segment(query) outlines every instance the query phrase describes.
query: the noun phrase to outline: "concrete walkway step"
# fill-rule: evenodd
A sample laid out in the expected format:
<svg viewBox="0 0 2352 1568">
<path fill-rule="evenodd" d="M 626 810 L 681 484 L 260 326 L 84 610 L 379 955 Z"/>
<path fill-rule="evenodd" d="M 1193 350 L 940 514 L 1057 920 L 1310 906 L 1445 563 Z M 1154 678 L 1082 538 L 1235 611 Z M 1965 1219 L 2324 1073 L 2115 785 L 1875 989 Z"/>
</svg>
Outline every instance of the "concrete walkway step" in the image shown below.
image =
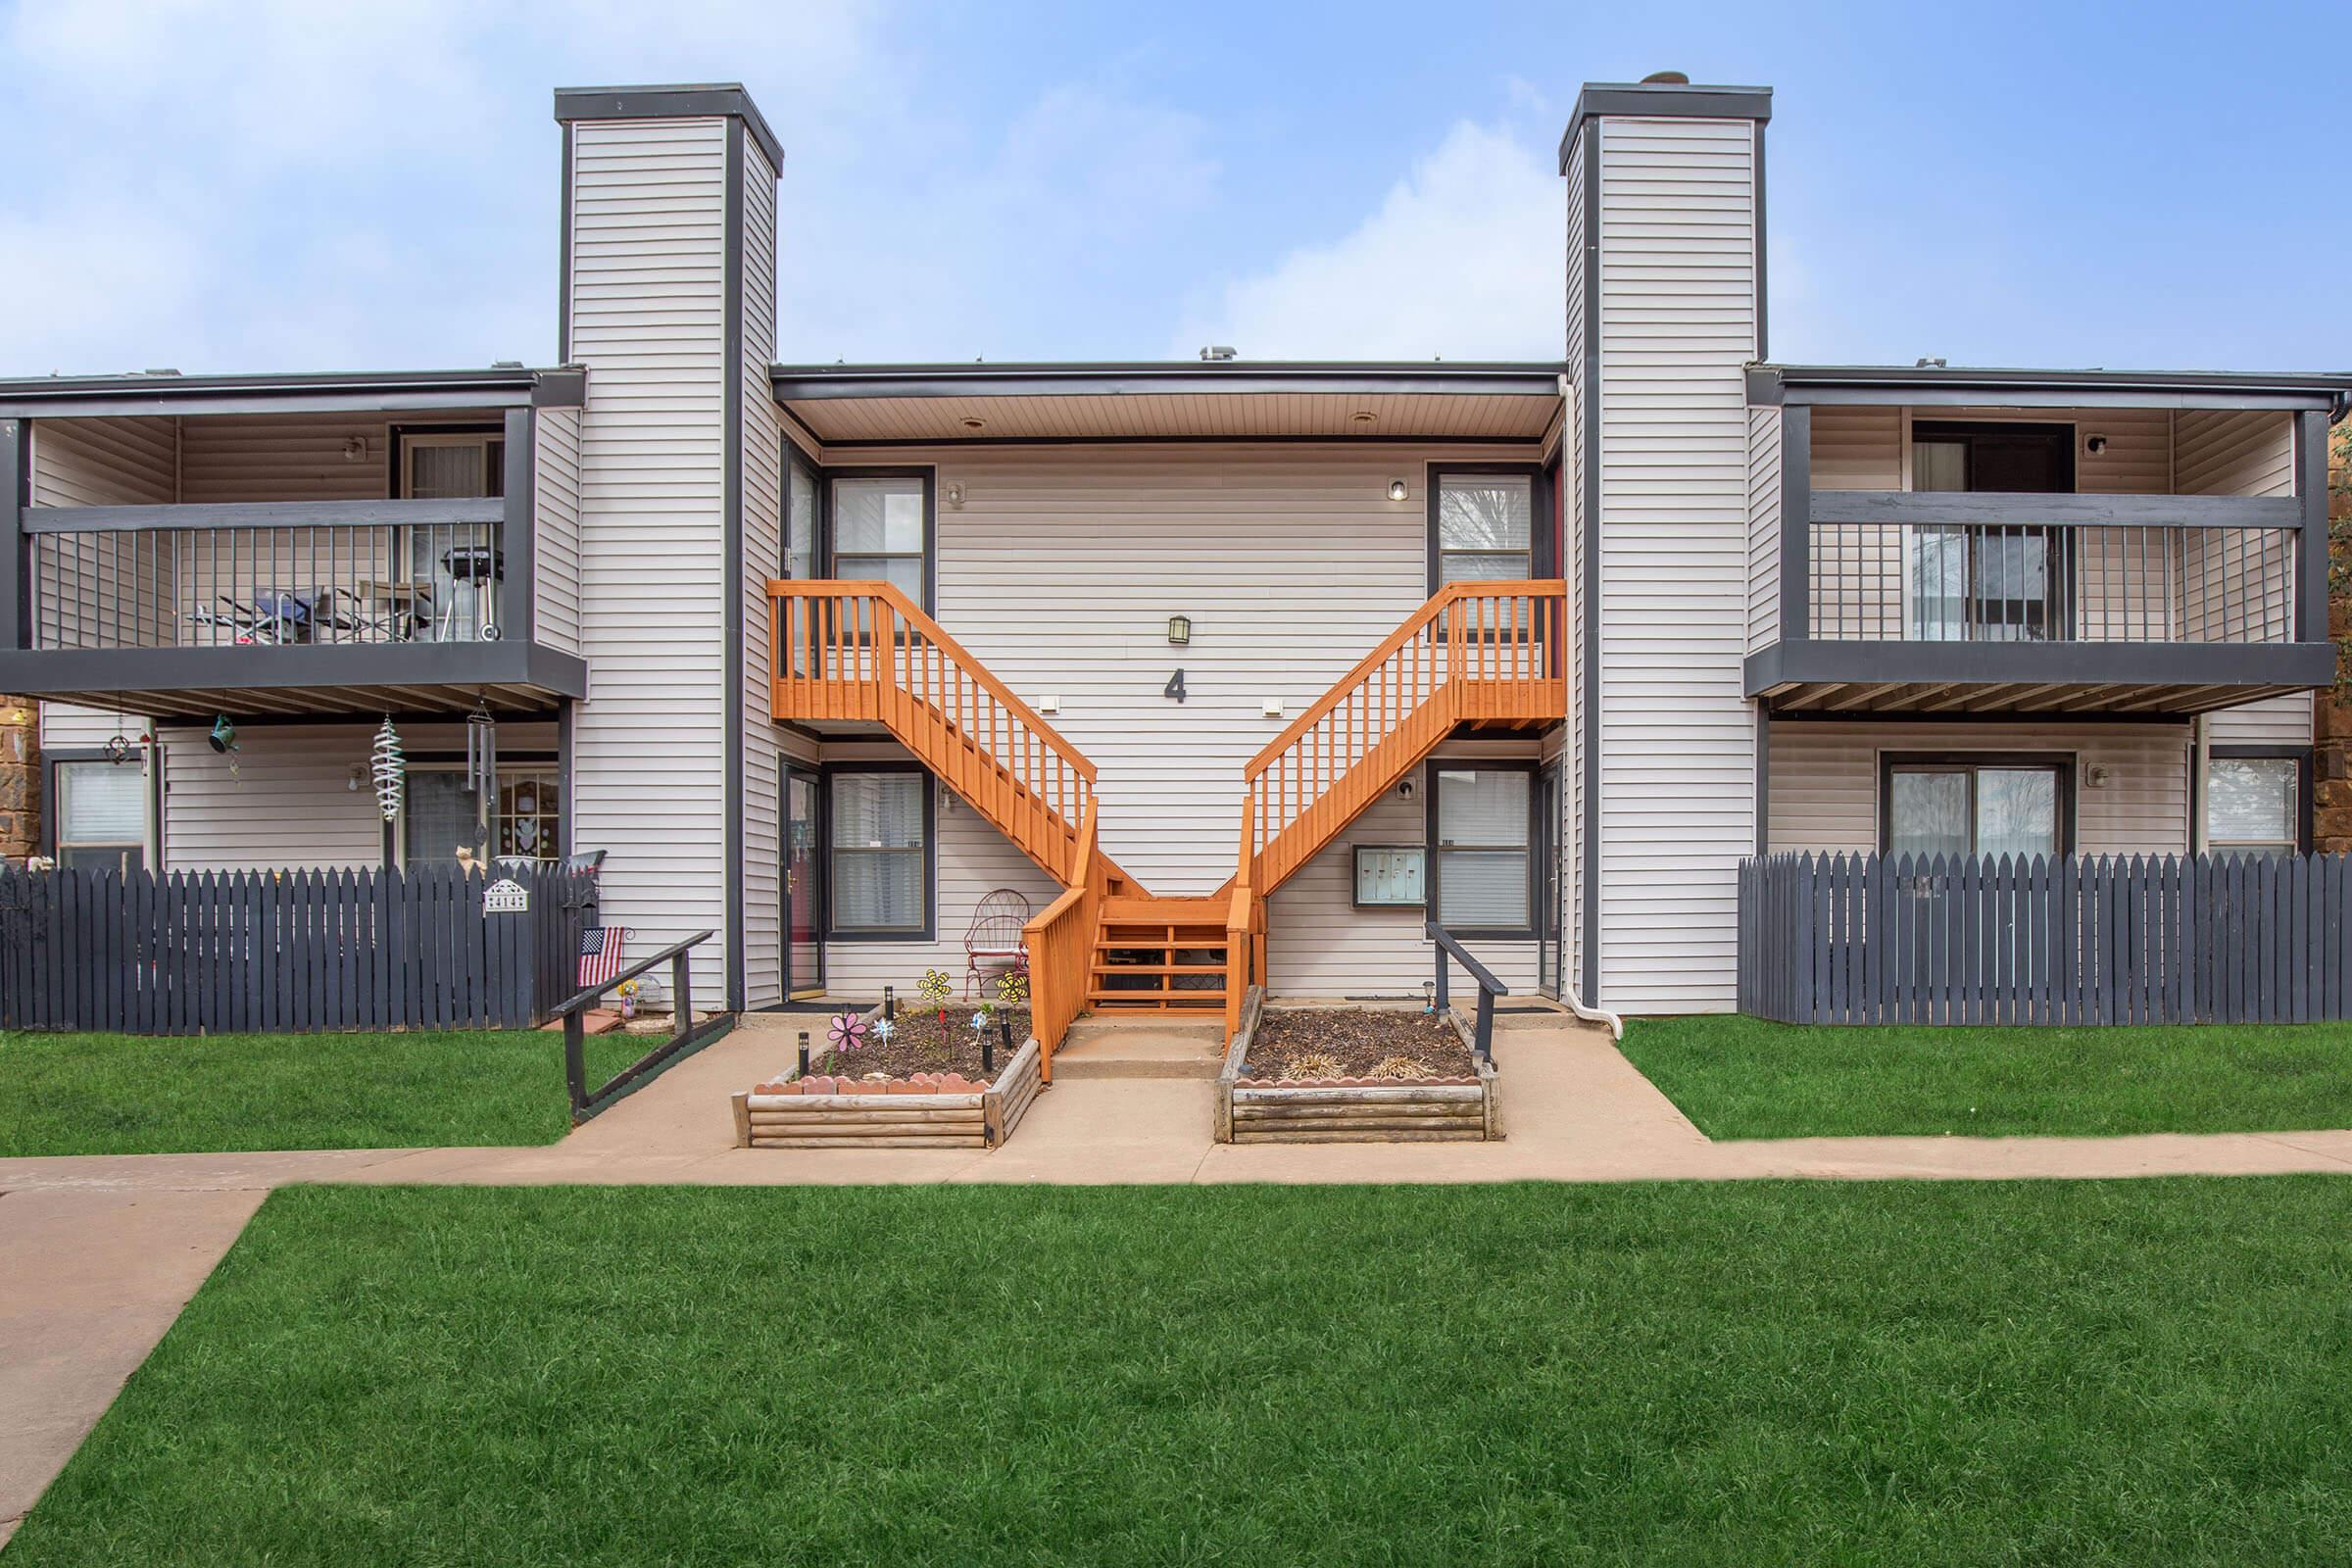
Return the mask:
<svg viewBox="0 0 2352 1568">
<path fill-rule="evenodd" d="M 1215 1080 L 1223 1062 L 1222 1023 L 1194 1024 L 1166 1021 L 1163 1014 L 1148 1018 L 1084 1020 L 1074 1025 L 1054 1057 L 1054 1082 L 1094 1079 Z"/>
</svg>

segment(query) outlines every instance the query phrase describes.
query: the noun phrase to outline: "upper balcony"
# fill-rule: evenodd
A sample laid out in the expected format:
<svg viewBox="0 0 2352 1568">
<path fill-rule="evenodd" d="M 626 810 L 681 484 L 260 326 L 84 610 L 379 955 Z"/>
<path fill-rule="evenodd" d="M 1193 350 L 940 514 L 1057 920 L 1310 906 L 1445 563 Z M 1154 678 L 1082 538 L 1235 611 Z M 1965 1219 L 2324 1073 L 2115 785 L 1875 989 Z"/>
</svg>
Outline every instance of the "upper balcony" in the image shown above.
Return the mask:
<svg viewBox="0 0 2352 1568">
<path fill-rule="evenodd" d="M 121 377 L 0 383 L 0 492 L 19 501 L 0 510 L 0 689 L 174 719 L 396 712 L 542 711 L 586 690 L 577 642 L 573 459 L 579 373 L 502 370 L 360 377 Z"/>
<path fill-rule="evenodd" d="M 2332 682 L 2335 653 L 2327 636 L 2327 438 L 2345 402 L 2347 378 L 1766 368 L 1751 372 L 1750 581 L 1746 691 L 1780 714 L 2185 715 Z"/>
</svg>

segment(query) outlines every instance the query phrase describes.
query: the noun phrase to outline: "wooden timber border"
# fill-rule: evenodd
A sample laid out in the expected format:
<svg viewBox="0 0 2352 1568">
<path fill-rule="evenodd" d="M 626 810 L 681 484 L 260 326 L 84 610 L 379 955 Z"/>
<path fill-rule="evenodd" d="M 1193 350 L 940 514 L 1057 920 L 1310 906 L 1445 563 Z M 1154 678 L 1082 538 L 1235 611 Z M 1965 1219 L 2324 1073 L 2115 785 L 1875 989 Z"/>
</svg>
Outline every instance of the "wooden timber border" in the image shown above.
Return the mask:
<svg viewBox="0 0 2352 1568">
<path fill-rule="evenodd" d="M 1248 1086 L 1237 1081 L 1264 1010 L 1263 987 L 1251 986 L 1244 1004 L 1242 1018 L 1218 1078 L 1214 1105 L 1214 1142 L 1228 1144 L 1288 1143 L 1496 1141 L 1502 1138 L 1496 1074 L 1490 1060 L 1477 1059 L 1478 1084 L 1394 1084 L 1337 1087 Z M 1458 1015 L 1447 1015 L 1468 1045 L 1471 1038 Z"/>
<path fill-rule="evenodd" d="M 1018 1050 L 990 1089 L 974 1093 L 889 1093 L 800 1095 L 763 1095 L 746 1091 L 731 1096 L 738 1148 L 998 1148 L 1012 1134 L 1042 1088 L 1042 1047 L 1034 1035 Z"/>
</svg>

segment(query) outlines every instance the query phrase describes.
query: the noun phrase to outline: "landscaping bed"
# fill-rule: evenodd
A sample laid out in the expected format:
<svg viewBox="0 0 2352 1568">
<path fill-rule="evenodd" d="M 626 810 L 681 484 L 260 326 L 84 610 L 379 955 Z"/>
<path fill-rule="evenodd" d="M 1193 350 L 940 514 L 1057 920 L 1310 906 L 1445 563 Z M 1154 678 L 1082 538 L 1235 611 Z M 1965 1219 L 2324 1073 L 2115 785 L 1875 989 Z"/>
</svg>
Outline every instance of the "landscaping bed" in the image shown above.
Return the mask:
<svg viewBox="0 0 2352 1568">
<path fill-rule="evenodd" d="M 731 1097 L 739 1148 L 995 1148 L 1009 1137 L 1042 1088 L 1042 1049 L 1029 1035 L 1026 1008 L 1009 1011 L 1014 1048 L 1004 1051 L 998 1013 L 992 1010 L 987 1039 L 994 1051 L 994 1066 L 983 1059 L 983 1035 L 971 1026 L 974 1007 L 949 1007 L 943 1022 L 938 1009 L 904 1010 L 878 1038 L 871 1024 L 856 1044 L 811 1057 L 809 1074 L 790 1073 Z"/>
<path fill-rule="evenodd" d="M 1456 1019 L 1406 1008 L 1333 1007 L 1266 1009 L 1261 989 L 1252 988 L 1217 1085 L 1214 1136 L 1221 1143 L 1292 1142 L 1296 1143 L 1482 1141 L 1501 1138 L 1494 1067 L 1477 1059 Z"/>
<path fill-rule="evenodd" d="M 901 1006 L 885 1039 L 870 1021 L 862 1042 L 848 1050 L 823 1049 L 811 1052 L 810 1074 L 862 1080 L 878 1073 L 897 1079 L 912 1079 L 918 1074 L 956 1074 L 976 1082 L 995 1075 L 983 1060 L 981 1035 L 970 1026 L 975 1006 L 948 1006 L 944 1025 L 936 1008 Z M 992 1008 L 989 1038 L 994 1045 L 996 1068 L 1001 1071 L 1031 1033 L 1030 1014 L 1026 1005 L 1009 1009 L 1011 1051 L 1006 1051 L 994 1021 L 1000 1013 Z M 830 1020 L 823 1030 L 812 1031 L 812 1044 L 821 1046 L 830 1039 Z"/>
</svg>

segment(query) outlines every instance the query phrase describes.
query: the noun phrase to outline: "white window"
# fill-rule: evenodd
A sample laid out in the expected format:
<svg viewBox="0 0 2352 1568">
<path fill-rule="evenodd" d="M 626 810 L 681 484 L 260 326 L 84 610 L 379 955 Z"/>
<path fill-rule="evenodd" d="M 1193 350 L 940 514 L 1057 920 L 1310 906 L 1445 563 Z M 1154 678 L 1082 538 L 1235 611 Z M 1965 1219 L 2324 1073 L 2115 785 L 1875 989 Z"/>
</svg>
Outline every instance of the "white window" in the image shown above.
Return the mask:
<svg viewBox="0 0 2352 1568">
<path fill-rule="evenodd" d="M 1532 937 L 1533 885 L 1532 769 L 1440 767 L 1433 775 L 1436 843 L 1433 867 L 1438 922 L 1449 931 Z"/>
<path fill-rule="evenodd" d="M 1886 765 L 1882 850 L 1888 855 L 1985 857 L 2054 856 L 2065 852 L 2072 768 L 2065 760 L 1989 758 L 1982 760 L 1964 758 L 1889 759 Z"/>
<path fill-rule="evenodd" d="M 148 781 L 139 765 L 102 761 L 60 761 L 54 766 L 55 811 L 55 860 L 64 868 L 124 872 L 145 867 Z"/>
<path fill-rule="evenodd" d="M 829 774 L 829 924 L 834 935 L 845 938 L 920 937 L 929 932 L 929 775 L 916 771 L 840 771 Z"/>
<path fill-rule="evenodd" d="M 1434 478 L 1436 505 L 1433 587 L 1463 581 L 1526 580 L 1534 577 L 1535 479 L 1530 473 L 1506 474 L 1439 471 Z"/>
<path fill-rule="evenodd" d="M 2206 778 L 2206 819 L 2208 847 L 2217 852 L 2292 855 L 2299 850 L 2302 788 L 2300 760 L 2290 757 L 2211 757 Z"/>
<path fill-rule="evenodd" d="M 895 585 L 916 606 L 928 608 L 926 483 L 920 475 L 835 477 L 831 487 L 833 577 L 842 580 L 885 580 Z"/>
</svg>

